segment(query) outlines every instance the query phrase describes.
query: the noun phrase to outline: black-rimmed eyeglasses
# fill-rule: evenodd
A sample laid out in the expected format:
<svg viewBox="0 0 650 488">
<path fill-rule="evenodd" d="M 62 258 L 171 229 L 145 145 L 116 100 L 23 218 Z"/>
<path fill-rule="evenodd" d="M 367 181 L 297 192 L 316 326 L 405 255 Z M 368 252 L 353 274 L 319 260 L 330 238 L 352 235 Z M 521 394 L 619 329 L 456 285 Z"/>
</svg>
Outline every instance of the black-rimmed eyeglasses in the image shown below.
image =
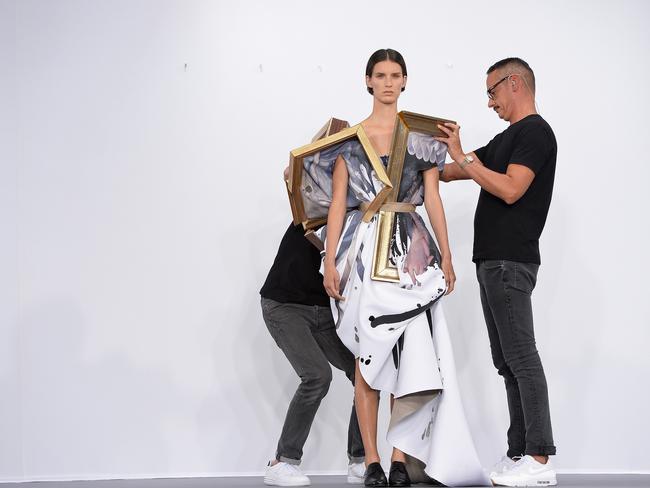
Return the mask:
<svg viewBox="0 0 650 488">
<path fill-rule="evenodd" d="M 512 74 L 509 74 L 504 77 L 495 83 L 490 87 L 487 90 L 487 95 L 489 99 L 494 100 L 494 91 L 498 85 L 512 76 Z"/>
</svg>

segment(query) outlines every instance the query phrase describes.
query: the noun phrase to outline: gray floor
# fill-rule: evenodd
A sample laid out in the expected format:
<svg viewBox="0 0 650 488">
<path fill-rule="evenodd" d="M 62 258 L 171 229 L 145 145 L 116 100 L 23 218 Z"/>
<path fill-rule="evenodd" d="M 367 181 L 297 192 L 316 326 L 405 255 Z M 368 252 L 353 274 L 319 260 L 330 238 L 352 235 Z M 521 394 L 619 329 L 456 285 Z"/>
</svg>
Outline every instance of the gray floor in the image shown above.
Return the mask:
<svg viewBox="0 0 650 488">
<path fill-rule="evenodd" d="M 230 478 L 190 478 L 168 479 L 136 480 L 79 481 L 63 482 L 56 481 L 50 482 L 0 483 L 0 487 L 31 488 L 225 488 L 229 487 L 244 488 L 259 488 L 265 486 L 261 477 L 232 477 Z M 558 476 L 558 485 L 563 487 L 582 488 L 650 488 L 650 475 L 585 475 L 567 474 Z M 329 488 L 338 487 L 345 488 L 362 487 L 362 485 L 347 485 L 345 476 L 310 476 L 313 488 Z M 413 485 L 417 487 L 423 487 L 427 485 Z"/>
</svg>

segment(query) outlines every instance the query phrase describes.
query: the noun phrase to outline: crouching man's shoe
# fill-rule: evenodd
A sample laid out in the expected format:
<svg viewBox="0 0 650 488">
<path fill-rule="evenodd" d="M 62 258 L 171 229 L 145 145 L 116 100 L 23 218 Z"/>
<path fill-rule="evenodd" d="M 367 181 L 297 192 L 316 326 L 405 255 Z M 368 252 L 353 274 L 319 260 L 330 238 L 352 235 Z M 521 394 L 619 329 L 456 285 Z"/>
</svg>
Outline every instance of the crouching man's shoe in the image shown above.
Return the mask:
<svg viewBox="0 0 650 488">
<path fill-rule="evenodd" d="M 500 474 L 490 477 L 494 485 L 501 486 L 519 487 L 542 486 L 557 486 L 556 473 L 552 466 L 550 459 L 544 464 L 538 462 L 532 456 L 526 455 L 519 460 L 511 467 Z"/>
<path fill-rule="evenodd" d="M 348 465 L 348 470 L 347 483 L 352 484 L 363 484 L 364 482 L 365 468 L 365 464 L 362 462 L 358 463 L 352 463 Z"/>
<path fill-rule="evenodd" d="M 281 462 L 279 462 L 274 465 L 268 464 L 265 471 L 264 482 L 266 485 L 277 486 L 309 486 L 311 483 L 308 477 L 301 473 L 297 465 Z"/>
</svg>

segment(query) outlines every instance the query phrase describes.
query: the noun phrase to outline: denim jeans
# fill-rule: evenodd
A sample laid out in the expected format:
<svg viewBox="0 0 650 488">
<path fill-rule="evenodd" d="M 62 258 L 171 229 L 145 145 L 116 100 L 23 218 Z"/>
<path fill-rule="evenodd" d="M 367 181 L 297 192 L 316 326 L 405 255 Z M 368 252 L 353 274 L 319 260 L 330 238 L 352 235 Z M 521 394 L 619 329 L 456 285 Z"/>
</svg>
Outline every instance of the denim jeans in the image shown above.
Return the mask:
<svg viewBox="0 0 650 488">
<path fill-rule="evenodd" d="M 531 295 L 536 283 L 539 265 L 503 260 L 481 260 L 476 265 L 482 306 L 487 326 L 493 362 L 505 382 L 510 418 L 510 426 L 508 430 L 508 456 L 535 455 L 554 455 L 556 451 L 553 441 L 546 378 L 536 346 L 534 334 Z"/>
<path fill-rule="evenodd" d="M 304 444 L 321 401 L 327 393 L 332 379 L 331 365 L 344 372 L 354 385 L 355 357 L 343 344 L 338 337 L 329 307 L 278 302 L 262 297 L 261 306 L 264 320 L 271 335 L 289 361 L 301 380 L 288 409 L 276 451 L 276 460 L 294 464 L 300 464 Z M 354 404 L 350 416 L 348 432 L 348 457 L 350 462 L 363 462 L 365 455 Z"/>
</svg>

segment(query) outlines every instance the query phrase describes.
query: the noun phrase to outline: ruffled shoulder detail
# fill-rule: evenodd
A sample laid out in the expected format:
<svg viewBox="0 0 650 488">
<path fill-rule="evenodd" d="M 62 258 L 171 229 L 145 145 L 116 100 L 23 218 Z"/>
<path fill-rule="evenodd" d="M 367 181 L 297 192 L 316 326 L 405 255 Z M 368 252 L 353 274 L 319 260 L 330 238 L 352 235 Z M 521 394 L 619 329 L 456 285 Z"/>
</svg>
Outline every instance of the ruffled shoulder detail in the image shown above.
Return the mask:
<svg viewBox="0 0 650 488">
<path fill-rule="evenodd" d="M 447 149 L 447 145 L 434 139 L 433 136 L 414 132 L 410 132 L 407 141 L 407 150 L 409 154 L 433 166 L 437 166 L 440 171 L 443 169 L 446 157 Z"/>
</svg>

